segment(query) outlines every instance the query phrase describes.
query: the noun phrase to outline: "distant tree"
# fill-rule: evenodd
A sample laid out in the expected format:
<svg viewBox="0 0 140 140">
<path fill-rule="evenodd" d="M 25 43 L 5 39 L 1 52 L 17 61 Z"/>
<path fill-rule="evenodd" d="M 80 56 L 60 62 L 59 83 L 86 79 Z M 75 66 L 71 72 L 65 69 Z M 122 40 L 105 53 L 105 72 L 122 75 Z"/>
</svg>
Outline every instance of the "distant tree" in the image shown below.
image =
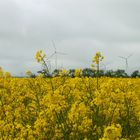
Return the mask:
<svg viewBox="0 0 140 140">
<path fill-rule="evenodd" d="M 27 71 L 25 72 L 27 73 L 25 73 L 27 77 L 31 78 L 35 78 L 37 76 L 29 70 Z"/>
<path fill-rule="evenodd" d="M 73 78 L 74 76 L 75 78 L 75 69 L 70 69 L 69 72 L 69 76 Z"/>
<path fill-rule="evenodd" d="M 114 71 L 112 70 L 108 70 L 105 72 L 105 76 L 110 77 L 114 77 L 115 75 Z"/>
<path fill-rule="evenodd" d="M 105 76 L 105 71 L 103 70 L 99 70 L 99 77 Z"/>
<path fill-rule="evenodd" d="M 114 74 L 115 77 L 128 77 L 127 72 L 126 74 L 125 70 L 123 70 L 119 69 L 115 71 Z"/>
<path fill-rule="evenodd" d="M 56 69 L 52 72 L 52 76 L 56 77 L 59 76 L 60 70 L 59 69 Z"/>
<path fill-rule="evenodd" d="M 140 72 L 138 70 L 134 70 L 136 71 L 132 72 L 131 77 L 133 78 L 140 77 Z"/>
<path fill-rule="evenodd" d="M 84 68 L 82 71 L 82 76 L 87 77 L 91 77 L 95 76 L 95 72 L 90 68 Z"/>
<path fill-rule="evenodd" d="M 37 72 L 37 73 L 45 75 L 43 76 L 45 77 L 52 77 L 52 76 L 50 73 L 49 74 L 47 69 L 43 69 Z"/>
</svg>

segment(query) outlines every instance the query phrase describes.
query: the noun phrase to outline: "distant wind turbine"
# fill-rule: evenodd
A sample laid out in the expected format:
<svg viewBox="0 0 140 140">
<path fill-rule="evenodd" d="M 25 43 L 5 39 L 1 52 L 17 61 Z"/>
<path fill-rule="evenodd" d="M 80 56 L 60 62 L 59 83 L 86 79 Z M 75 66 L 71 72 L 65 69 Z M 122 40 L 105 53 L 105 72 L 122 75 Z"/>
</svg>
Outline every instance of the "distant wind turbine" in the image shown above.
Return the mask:
<svg viewBox="0 0 140 140">
<path fill-rule="evenodd" d="M 52 39 L 52 43 L 54 50 L 53 54 L 48 58 L 50 58 L 54 56 L 55 56 L 55 69 L 57 69 L 58 65 L 57 67 L 58 63 L 57 60 L 58 56 L 57 58 L 58 53 L 60 55 L 65 55 L 67 54 L 57 51 L 57 49 L 53 40 Z"/>
<path fill-rule="evenodd" d="M 127 73 L 128 67 L 128 60 L 131 56 L 132 57 L 133 54 L 130 54 L 130 55 L 126 57 L 120 56 L 119 55 L 120 58 L 125 60 L 125 69 Z"/>
<path fill-rule="evenodd" d="M 105 71 L 107 70 L 107 66 L 113 63 L 109 62 L 108 63 L 104 64 L 106 63 L 102 63 L 103 66 Z"/>
</svg>

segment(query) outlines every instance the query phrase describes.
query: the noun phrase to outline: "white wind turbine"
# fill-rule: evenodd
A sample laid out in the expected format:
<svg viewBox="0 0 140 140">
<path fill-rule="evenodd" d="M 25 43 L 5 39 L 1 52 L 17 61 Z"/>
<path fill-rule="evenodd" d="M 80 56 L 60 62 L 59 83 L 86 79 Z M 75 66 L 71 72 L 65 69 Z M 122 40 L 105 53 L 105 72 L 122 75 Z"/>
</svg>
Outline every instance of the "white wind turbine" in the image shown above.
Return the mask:
<svg viewBox="0 0 140 140">
<path fill-rule="evenodd" d="M 58 59 L 57 61 L 58 57 L 58 53 L 60 55 L 65 55 L 67 54 L 57 51 L 57 49 L 53 40 L 52 39 L 52 43 L 54 50 L 53 54 L 48 58 L 52 58 L 54 55 L 55 59 L 55 69 L 59 68 L 58 67 Z"/>
<path fill-rule="evenodd" d="M 134 54 L 130 54 L 130 55 L 126 57 L 120 56 L 119 57 L 125 61 L 125 69 L 127 73 L 128 67 L 128 59 Z"/>
<path fill-rule="evenodd" d="M 107 63 L 102 63 L 102 67 L 103 65 L 105 72 L 107 69 L 108 65 L 110 65 L 114 62 L 109 62 Z"/>
</svg>

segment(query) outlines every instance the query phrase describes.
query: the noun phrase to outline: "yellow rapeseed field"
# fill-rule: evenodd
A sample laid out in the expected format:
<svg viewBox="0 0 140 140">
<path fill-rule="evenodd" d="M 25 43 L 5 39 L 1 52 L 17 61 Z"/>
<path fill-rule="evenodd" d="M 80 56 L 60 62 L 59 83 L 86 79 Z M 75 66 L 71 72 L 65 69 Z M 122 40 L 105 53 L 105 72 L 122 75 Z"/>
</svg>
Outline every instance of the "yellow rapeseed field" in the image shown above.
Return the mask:
<svg viewBox="0 0 140 140">
<path fill-rule="evenodd" d="M 140 140 L 140 79 L 138 78 L 133 79 L 129 78 L 99 78 L 99 86 L 97 90 L 97 86 L 96 79 L 94 78 L 75 77 L 75 78 L 64 77 L 46 78 L 37 77 L 35 78 L 0 78 L 0 140 L 122 140 L 126 139 L 135 140 Z"/>
</svg>

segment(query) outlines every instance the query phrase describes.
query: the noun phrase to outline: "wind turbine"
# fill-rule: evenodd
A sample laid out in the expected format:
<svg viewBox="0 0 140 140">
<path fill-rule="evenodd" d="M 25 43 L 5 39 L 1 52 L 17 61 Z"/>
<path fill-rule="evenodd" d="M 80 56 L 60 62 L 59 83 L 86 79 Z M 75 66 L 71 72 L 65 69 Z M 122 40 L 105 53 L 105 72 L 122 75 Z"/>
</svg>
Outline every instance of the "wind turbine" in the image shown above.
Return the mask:
<svg viewBox="0 0 140 140">
<path fill-rule="evenodd" d="M 55 69 L 57 69 L 58 65 L 57 67 L 58 63 L 57 58 L 58 58 L 57 56 L 58 54 L 61 55 L 65 55 L 67 54 L 57 51 L 57 49 L 55 45 L 55 43 L 52 39 L 52 44 L 54 49 L 54 53 L 48 58 L 50 58 L 54 56 L 55 56 Z"/>
<path fill-rule="evenodd" d="M 126 57 L 118 56 L 121 58 L 125 60 L 125 63 L 126 71 L 127 73 L 128 67 L 128 59 L 134 54 L 130 54 L 130 55 Z"/>
<path fill-rule="evenodd" d="M 107 66 L 113 63 L 111 62 L 107 62 L 109 63 L 104 64 L 106 63 L 102 63 L 102 67 L 103 65 L 105 72 L 107 70 Z"/>
</svg>

